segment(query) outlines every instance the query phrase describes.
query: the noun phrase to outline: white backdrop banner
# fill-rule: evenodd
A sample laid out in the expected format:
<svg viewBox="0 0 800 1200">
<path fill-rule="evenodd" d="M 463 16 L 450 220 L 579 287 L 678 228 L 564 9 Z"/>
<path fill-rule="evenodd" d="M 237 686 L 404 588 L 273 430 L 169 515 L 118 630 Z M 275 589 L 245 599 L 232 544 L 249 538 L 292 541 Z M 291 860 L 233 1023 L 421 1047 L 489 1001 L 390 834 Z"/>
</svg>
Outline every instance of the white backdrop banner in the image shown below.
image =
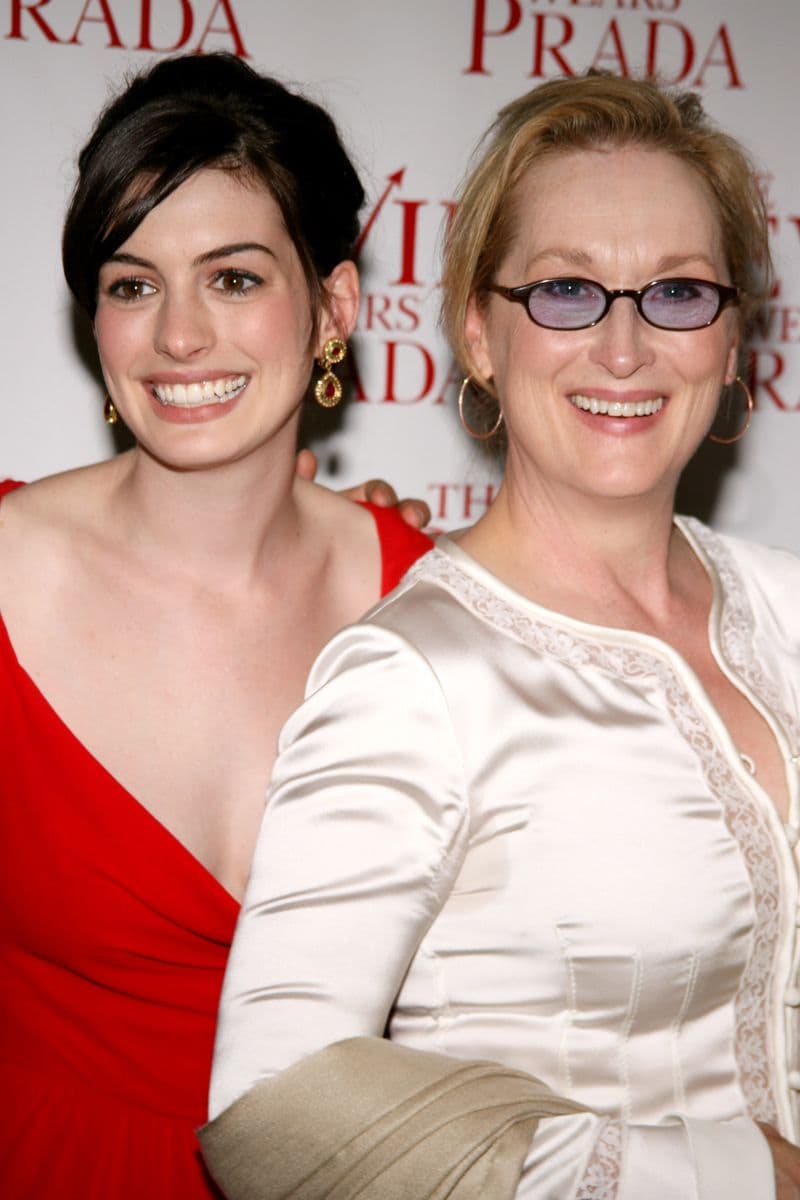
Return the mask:
<svg viewBox="0 0 800 1200">
<path fill-rule="evenodd" d="M 0 0 L 0 89 L 4 186 L 0 195 L 0 223 L 6 278 L 2 322 L 3 359 L 11 383 L 0 408 L 0 475 L 29 479 L 108 456 L 116 449 L 102 419 L 102 391 L 89 333 L 75 313 L 60 271 L 60 228 L 78 151 L 99 108 L 125 75 L 166 52 L 229 49 L 326 105 L 335 115 L 368 189 L 360 258 L 363 287 L 351 400 L 326 423 L 315 414 L 308 433 L 320 457 L 322 480 L 339 486 L 378 474 L 391 479 L 402 493 L 426 497 L 438 529 L 454 528 L 478 517 L 491 497 L 498 467 L 461 433 L 454 407 L 458 388 L 438 326 L 438 246 L 455 190 L 477 140 L 501 104 L 545 79 L 597 66 L 628 75 L 647 71 L 700 92 L 709 113 L 744 142 L 758 163 L 770 213 L 778 275 L 774 294 L 752 341 L 750 372 L 757 409 L 752 431 L 734 451 L 710 446 L 695 463 L 683 504 L 727 530 L 800 551 L 797 487 L 800 443 L 800 167 L 794 82 L 800 33 L 798 0 L 389 0 L 291 0 L 7 0 Z"/>
</svg>

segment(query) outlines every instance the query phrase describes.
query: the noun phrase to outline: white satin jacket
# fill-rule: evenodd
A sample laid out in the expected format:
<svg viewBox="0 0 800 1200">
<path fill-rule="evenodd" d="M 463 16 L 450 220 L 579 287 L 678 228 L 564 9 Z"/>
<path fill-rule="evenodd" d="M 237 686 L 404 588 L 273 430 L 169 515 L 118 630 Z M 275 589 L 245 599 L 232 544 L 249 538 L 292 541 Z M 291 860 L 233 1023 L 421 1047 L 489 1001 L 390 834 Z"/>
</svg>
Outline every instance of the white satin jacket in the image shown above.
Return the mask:
<svg viewBox="0 0 800 1200">
<path fill-rule="evenodd" d="M 312 671 L 305 703 L 288 721 L 224 986 L 211 1092 L 212 1117 L 259 1079 L 334 1041 L 359 1034 L 382 1035 L 421 1049 L 496 1060 L 528 1071 L 592 1112 L 542 1121 L 528 1156 L 517 1200 L 770 1200 L 774 1193 L 771 1157 L 754 1120 L 768 1120 L 794 1141 L 798 1134 L 800 971 L 795 845 L 800 824 L 800 562 L 790 555 L 714 534 L 694 520 L 677 521 L 715 586 L 710 641 L 720 667 L 766 717 L 784 753 L 791 799 L 790 825 L 784 828 L 771 801 L 748 770 L 700 683 L 680 656 L 654 637 L 586 624 L 543 609 L 510 590 L 447 539 L 415 564 L 397 591 L 326 646 Z"/>
</svg>

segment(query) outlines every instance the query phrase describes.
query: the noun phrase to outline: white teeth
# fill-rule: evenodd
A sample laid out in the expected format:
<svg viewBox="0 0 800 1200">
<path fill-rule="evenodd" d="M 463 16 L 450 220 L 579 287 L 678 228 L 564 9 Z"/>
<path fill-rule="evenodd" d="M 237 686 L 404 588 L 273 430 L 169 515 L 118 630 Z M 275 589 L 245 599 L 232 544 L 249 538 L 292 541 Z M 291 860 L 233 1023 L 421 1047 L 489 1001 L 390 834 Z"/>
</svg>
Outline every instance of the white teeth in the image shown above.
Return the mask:
<svg viewBox="0 0 800 1200">
<path fill-rule="evenodd" d="M 655 399 L 635 402 L 619 401 L 610 401 L 580 394 L 569 395 L 570 404 L 589 413 L 623 418 L 653 415 L 662 409 L 665 397 L 659 397 Z"/>
<path fill-rule="evenodd" d="M 165 406 L 170 405 L 184 407 L 192 407 L 204 404 L 227 402 L 238 394 L 245 386 L 248 380 L 244 374 L 236 377 L 227 377 L 199 382 L 152 385 L 153 394 L 160 403 Z"/>
</svg>

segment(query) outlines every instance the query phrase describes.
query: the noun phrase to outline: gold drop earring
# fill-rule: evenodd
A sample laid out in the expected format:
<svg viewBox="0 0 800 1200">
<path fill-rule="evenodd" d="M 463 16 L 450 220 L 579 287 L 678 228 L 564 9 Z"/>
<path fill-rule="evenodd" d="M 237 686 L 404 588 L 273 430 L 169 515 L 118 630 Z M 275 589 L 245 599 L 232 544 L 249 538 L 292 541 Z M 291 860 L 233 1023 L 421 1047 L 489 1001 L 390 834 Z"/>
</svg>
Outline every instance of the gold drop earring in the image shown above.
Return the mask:
<svg viewBox="0 0 800 1200">
<path fill-rule="evenodd" d="M 341 363 L 347 355 L 347 345 L 341 338 L 331 337 L 324 344 L 321 358 L 319 362 L 324 373 L 316 383 L 314 389 L 314 394 L 318 404 L 326 408 L 333 408 L 339 403 L 342 397 L 343 391 L 341 382 L 331 368 Z"/>
</svg>

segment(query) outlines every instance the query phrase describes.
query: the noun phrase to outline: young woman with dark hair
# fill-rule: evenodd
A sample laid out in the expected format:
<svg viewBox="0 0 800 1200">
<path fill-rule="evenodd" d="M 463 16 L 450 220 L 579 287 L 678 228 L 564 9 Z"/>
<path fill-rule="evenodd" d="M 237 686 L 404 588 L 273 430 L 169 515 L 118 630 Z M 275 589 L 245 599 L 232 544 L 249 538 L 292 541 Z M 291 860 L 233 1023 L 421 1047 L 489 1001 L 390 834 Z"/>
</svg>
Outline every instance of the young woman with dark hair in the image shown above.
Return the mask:
<svg viewBox="0 0 800 1200">
<path fill-rule="evenodd" d="M 356 319 L 359 281 L 351 257 L 363 192 L 331 120 L 320 108 L 227 55 L 163 60 L 131 84 L 103 113 L 84 151 L 64 234 L 64 265 L 69 287 L 92 319 L 108 394 L 106 418 L 126 421 L 136 448 L 106 462 L 19 487 L 0 486 L 0 751 L 4 764 L 0 836 L 7 862 L 0 885 L 0 1060 L 1 1064 L 0 1189 L 5 1200 L 201 1200 L 215 1194 L 197 1154 L 194 1131 L 204 1118 L 218 994 L 280 727 L 301 697 L 308 667 L 327 637 L 369 607 L 431 543 L 393 512 L 356 505 L 296 475 L 295 448 L 301 409 L 318 359 L 317 395 L 328 404 L 340 394 L 335 368 Z"/>
</svg>

